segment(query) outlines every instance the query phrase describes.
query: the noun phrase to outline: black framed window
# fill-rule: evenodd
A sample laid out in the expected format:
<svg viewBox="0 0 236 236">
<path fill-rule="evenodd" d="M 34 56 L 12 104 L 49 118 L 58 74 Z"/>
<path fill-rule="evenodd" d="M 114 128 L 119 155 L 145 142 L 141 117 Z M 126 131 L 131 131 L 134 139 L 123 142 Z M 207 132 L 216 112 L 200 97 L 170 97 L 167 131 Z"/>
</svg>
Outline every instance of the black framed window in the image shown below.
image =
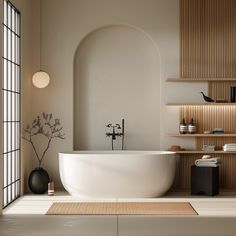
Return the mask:
<svg viewBox="0 0 236 236">
<path fill-rule="evenodd" d="M 2 25 L 3 33 L 3 53 L 2 57 L 3 65 L 3 79 L 2 83 L 3 109 L 2 113 L 3 113 L 2 119 L 3 125 L 3 206 L 4 208 L 20 196 L 21 172 L 20 174 L 21 166 L 21 141 L 20 143 L 21 135 L 20 137 L 21 126 L 21 57 L 20 53 L 21 41 L 20 13 L 12 3 L 8 0 L 3 0 L 3 21 Z"/>
</svg>

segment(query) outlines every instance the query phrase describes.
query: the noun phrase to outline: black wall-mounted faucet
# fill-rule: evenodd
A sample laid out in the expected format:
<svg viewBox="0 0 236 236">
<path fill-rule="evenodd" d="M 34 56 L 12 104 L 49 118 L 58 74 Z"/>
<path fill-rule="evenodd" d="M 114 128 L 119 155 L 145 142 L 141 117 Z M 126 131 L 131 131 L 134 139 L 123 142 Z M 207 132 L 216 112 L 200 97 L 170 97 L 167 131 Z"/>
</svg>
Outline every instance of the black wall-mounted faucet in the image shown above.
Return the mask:
<svg viewBox="0 0 236 236">
<path fill-rule="evenodd" d="M 122 137 L 122 151 L 124 148 L 124 119 L 122 119 L 122 125 L 118 124 L 114 124 L 110 123 L 105 126 L 108 128 L 112 128 L 112 132 L 108 132 L 106 133 L 106 137 L 111 137 L 112 143 L 112 150 L 114 150 L 114 148 L 113 141 L 116 140 L 116 137 Z M 122 129 L 122 132 L 116 132 L 116 129 L 120 129 L 118 130 Z"/>
</svg>

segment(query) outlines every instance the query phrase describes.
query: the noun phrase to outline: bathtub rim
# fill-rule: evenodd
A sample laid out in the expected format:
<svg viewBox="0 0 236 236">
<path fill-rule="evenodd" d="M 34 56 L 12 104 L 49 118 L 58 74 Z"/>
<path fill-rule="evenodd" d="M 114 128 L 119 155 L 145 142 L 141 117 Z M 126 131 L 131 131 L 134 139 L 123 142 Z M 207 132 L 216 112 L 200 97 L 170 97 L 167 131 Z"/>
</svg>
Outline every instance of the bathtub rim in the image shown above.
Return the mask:
<svg viewBox="0 0 236 236">
<path fill-rule="evenodd" d="M 150 151 L 144 150 L 123 150 L 125 151 L 119 150 L 113 150 L 115 151 L 109 150 L 77 150 L 73 151 L 65 151 L 59 152 L 59 155 L 98 155 L 148 155 L 167 156 L 176 156 L 177 153 L 172 151 L 166 151 L 154 150 Z"/>
</svg>

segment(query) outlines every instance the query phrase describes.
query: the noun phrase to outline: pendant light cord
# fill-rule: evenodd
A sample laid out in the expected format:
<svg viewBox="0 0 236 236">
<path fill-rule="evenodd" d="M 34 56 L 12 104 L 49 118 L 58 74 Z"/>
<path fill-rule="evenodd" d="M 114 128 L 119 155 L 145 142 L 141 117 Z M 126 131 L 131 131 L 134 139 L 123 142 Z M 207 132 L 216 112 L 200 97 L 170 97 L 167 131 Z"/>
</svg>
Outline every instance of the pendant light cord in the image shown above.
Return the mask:
<svg viewBox="0 0 236 236">
<path fill-rule="evenodd" d="M 39 48 L 40 52 L 39 50 L 40 61 L 39 64 L 40 62 L 39 71 L 41 71 L 41 61 L 42 63 L 41 58 L 42 60 L 41 55 L 41 46 L 42 38 L 41 34 L 42 30 L 41 26 L 42 22 L 42 0 L 40 0 L 40 17 L 39 24 L 40 22 L 39 31 L 40 36 L 39 39 L 40 42 L 39 43 Z"/>
<path fill-rule="evenodd" d="M 47 87 L 50 81 L 50 77 L 49 74 L 44 71 L 43 72 L 41 68 L 42 66 L 42 0 L 39 0 L 39 28 L 38 26 L 39 38 L 38 36 L 39 40 L 39 71 L 35 72 L 33 75 L 32 80 L 35 87 L 39 88 L 43 88 Z"/>
</svg>

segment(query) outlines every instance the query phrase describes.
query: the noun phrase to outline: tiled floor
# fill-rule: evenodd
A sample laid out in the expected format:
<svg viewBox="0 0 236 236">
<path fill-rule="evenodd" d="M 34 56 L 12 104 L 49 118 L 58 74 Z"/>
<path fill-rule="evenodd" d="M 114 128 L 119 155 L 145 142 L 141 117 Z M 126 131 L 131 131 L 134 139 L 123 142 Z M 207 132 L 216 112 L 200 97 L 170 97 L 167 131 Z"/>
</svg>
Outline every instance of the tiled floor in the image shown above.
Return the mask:
<svg viewBox="0 0 236 236">
<path fill-rule="evenodd" d="M 185 193 L 181 193 L 168 195 L 160 198 L 124 199 L 89 199 L 91 200 L 84 199 L 80 199 L 73 197 L 69 195 L 65 192 L 58 192 L 55 196 L 39 195 L 25 195 L 18 199 L 3 211 L 4 215 L 14 214 L 12 215 L 21 214 L 45 214 L 53 202 L 60 202 L 89 201 L 93 202 L 102 201 L 115 202 L 113 201 L 120 202 L 134 201 L 137 202 L 190 202 L 199 215 L 200 216 L 229 216 L 236 217 L 236 193 L 224 193 L 220 195 L 213 197 L 197 196 L 192 196 Z"/>
<path fill-rule="evenodd" d="M 168 195 L 162 198 L 150 199 L 101 199 L 98 201 L 152 201 L 165 202 L 186 201 L 191 203 L 199 215 L 197 216 L 48 216 L 44 215 L 53 202 L 96 201 L 96 200 L 80 200 L 69 195 L 64 192 L 60 192 L 52 197 L 45 195 L 26 195 L 20 198 L 4 210 L 3 214 L 0 218 L 0 236 L 77 236 L 145 236 L 206 236 L 210 235 L 219 236 L 236 236 L 236 193 L 222 194 L 216 197 L 193 197 L 183 193 Z"/>
</svg>

